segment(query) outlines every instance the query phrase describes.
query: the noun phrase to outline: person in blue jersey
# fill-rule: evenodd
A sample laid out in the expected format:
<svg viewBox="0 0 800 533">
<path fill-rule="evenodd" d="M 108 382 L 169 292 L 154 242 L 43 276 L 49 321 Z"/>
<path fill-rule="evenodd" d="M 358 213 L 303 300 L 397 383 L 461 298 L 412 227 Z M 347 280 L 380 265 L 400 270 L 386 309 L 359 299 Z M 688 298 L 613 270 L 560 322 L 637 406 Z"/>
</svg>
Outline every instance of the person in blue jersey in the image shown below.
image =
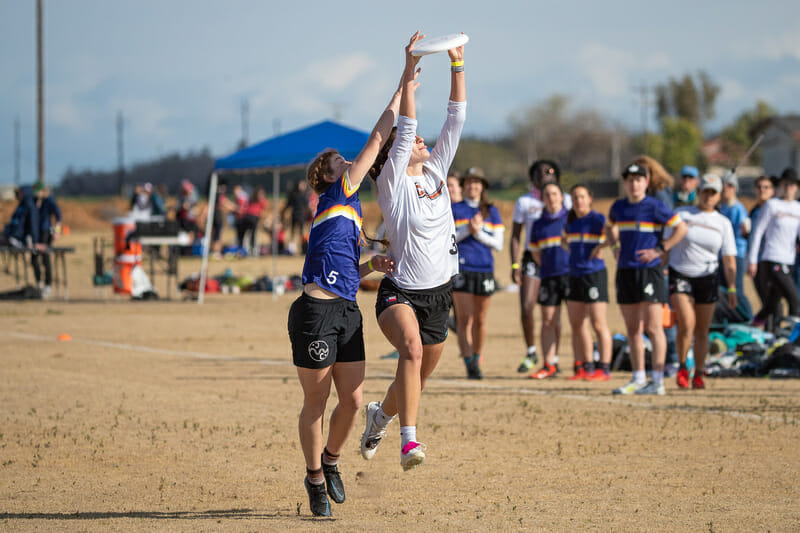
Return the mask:
<svg viewBox="0 0 800 533">
<path fill-rule="evenodd" d="M 345 491 L 336 463 L 361 407 L 365 365 L 365 353 L 361 313 L 355 300 L 360 277 L 374 270 L 391 274 L 395 263 L 386 256 L 374 256 L 366 263 L 359 265 L 361 236 L 362 212 L 358 192 L 360 185 L 390 133 L 398 112 L 404 84 L 402 80 L 388 106 L 383 112 L 358 156 L 351 163 L 333 149 L 325 150 L 308 166 L 307 179 L 310 186 L 319 196 L 318 208 L 310 232 L 307 253 L 302 274 L 303 292 L 291 306 L 288 318 L 288 328 L 293 357 L 304 396 L 303 406 L 299 416 L 299 437 L 306 464 L 305 486 L 308 493 L 311 512 L 316 516 L 331 516 L 328 495 L 337 503 L 345 502 Z M 327 442 L 323 445 L 323 418 L 332 383 L 336 387 L 338 404 L 331 414 Z M 410 76 L 416 78 L 412 69 Z"/>
<path fill-rule="evenodd" d="M 501 251 L 503 246 L 504 228 L 498 209 L 488 201 L 488 182 L 482 169 L 475 167 L 468 170 L 461 182 L 464 200 L 451 205 L 456 231 L 456 240 L 458 244 L 459 272 L 453 279 L 453 298 L 457 319 L 457 334 L 460 353 L 466 367 L 468 379 L 483 379 L 480 366 L 482 350 L 486 336 L 486 322 L 490 298 L 495 290 L 493 251 Z"/>
<path fill-rule="evenodd" d="M 417 439 L 417 423 L 422 391 L 441 357 L 448 332 L 447 322 L 452 301 L 452 277 L 458 273 L 458 253 L 452 211 L 446 179 L 456 153 L 466 118 L 466 89 L 463 45 L 447 51 L 450 61 L 450 92 L 445 120 L 433 150 L 429 149 L 418 133 L 415 93 L 418 85 L 408 74 L 414 70 L 420 58 L 413 55 L 414 45 L 420 37 L 417 33 L 407 48 L 407 82 L 402 94 L 395 139 L 385 146 L 386 158 L 377 169 L 378 203 L 385 222 L 388 255 L 395 261 L 394 272 L 381 281 L 376 300 L 376 316 L 382 332 L 399 353 L 396 374 L 382 401 L 369 402 L 365 411 L 366 425 L 361 441 L 361 456 L 368 460 L 374 456 L 389 424 L 396 416 L 400 423 L 400 464 L 405 472 L 424 464 L 426 446 Z"/>
<path fill-rule="evenodd" d="M 755 197 L 756 201 L 749 213 L 750 225 L 751 232 L 748 236 L 748 246 L 752 234 L 752 230 L 755 226 L 766 202 L 775 195 L 775 185 L 778 179 L 765 175 L 760 175 L 754 182 Z M 756 275 L 752 279 L 763 308 L 766 303 L 767 294 L 765 290 L 766 284 L 766 273 L 759 264 Z M 798 265 L 795 265 L 796 270 Z"/>
<path fill-rule="evenodd" d="M 607 321 L 608 288 L 606 266 L 600 252 L 606 247 L 604 235 L 606 217 L 592 209 L 592 194 L 585 185 L 577 184 L 570 191 L 574 207 L 568 212 L 564 234 L 569 248 L 569 293 L 567 297 L 567 308 L 572 331 L 572 340 L 575 359 L 575 374 L 570 379 L 583 379 L 589 381 L 606 381 L 610 379 L 610 368 L 612 352 L 612 340 Z M 593 345 L 589 322 L 596 335 L 600 360 L 595 365 Z"/>
<path fill-rule="evenodd" d="M 734 286 L 738 295 L 738 306 L 744 316 L 749 320 L 753 317 L 753 311 L 749 301 L 744 293 L 743 284 L 744 276 L 746 272 L 747 240 L 746 236 L 751 228 L 751 222 L 746 207 L 738 200 L 739 182 L 735 173 L 727 172 L 722 178 L 723 188 L 718 208 L 719 212 L 729 220 L 733 228 L 737 252 L 736 257 L 736 280 L 730 280 L 723 268 L 720 273 L 720 280 L 725 287 Z"/>
<path fill-rule="evenodd" d="M 668 297 L 666 280 L 662 272 L 663 266 L 662 256 L 687 234 L 687 226 L 664 203 L 646 194 L 650 180 L 651 169 L 639 163 L 632 163 L 623 171 L 623 184 L 626 197 L 615 201 L 610 210 L 606 228 L 606 236 L 617 257 L 616 290 L 617 298 L 626 326 L 633 376 L 629 383 L 613 390 L 613 394 L 665 394 L 663 376 L 666 351 L 666 340 L 662 323 L 662 308 Z M 653 345 L 651 381 L 647 383 L 643 337 L 646 331 Z M 661 236 L 664 227 L 673 228 L 672 236 L 662 241 Z"/>
<path fill-rule="evenodd" d="M 562 246 L 562 234 L 566 225 L 567 211 L 563 206 L 564 196 L 560 185 L 553 183 L 546 183 L 542 190 L 544 209 L 539 219 L 534 222 L 530 230 L 529 247 L 533 259 L 539 266 L 541 280 L 537 300 L 541 310 L 541 322 L 540 339 L 542 347 L 543 367 L 528 376 L 533 379 L 544 379 L 554 377 L 558 372 L 558 352 L 560 324 L 560 304 L 567 298 L 569 290 L 569 254 Z"/>
</svg>

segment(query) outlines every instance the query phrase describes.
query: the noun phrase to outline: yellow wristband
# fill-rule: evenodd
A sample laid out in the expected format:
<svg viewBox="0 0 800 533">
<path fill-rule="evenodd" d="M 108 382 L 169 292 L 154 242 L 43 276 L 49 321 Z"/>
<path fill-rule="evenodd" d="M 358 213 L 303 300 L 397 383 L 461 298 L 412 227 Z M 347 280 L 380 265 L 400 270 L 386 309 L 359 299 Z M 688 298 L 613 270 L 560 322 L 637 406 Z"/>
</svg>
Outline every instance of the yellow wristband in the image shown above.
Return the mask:
<svg viewBox="0 0 800 533">
<path fill-rule="evenodd" d="M 513 270 L 519 269 L 520 268 L 520 264 L 518 263 L 512 263 L 511 267 L 512 267 Z"/>
<path fill-rule="evenodd" d="M 733 294 L 737 293 L 737 290 L 735 286 L 732 286 L 728 287 L 728 292 L 729 294 Z"/>
<path fill-rule="evenodd" d="M 464 66 L 464 61 L 462 60 L 458 60 L 460 61 L 452 61 L 451 64 L 452 67 L 457 67 Z"/>
<path fill-rule="evenodd" d="M 374 271 L 375 270 L 372 264 L 372 259 L 371 257 L 367 264 L 368 267 L 370 271 Z"/>
</svg>

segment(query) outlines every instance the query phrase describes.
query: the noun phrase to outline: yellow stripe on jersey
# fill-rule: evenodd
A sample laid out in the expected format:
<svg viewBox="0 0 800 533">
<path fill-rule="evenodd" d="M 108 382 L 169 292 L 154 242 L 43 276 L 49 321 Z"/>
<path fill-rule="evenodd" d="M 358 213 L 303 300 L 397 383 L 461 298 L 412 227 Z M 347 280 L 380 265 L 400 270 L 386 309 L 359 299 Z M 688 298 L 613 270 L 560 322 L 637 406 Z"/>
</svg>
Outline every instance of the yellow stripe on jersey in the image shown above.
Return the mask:
<svg viewBox="0 0 800 533">
<path fill-rule="evenodd" d="M 673 228 L 678 225 L 678 224 L 681 220 L 678 214 L 677 213 L 673 215 L 673 216 L 665 225 L 670 228 Z"/>
<path fill-rule="evenodd" d="M 463 227 L 469 224 L 469 219 L 457 219 L 459 220 L 454 220 L 455 227 L 458 228 Z"/>
<path fill-rule="evenodd" d="M 360 183 L 353 187 L 350 185 L 349 174 L 349 169 L 345 171 L 342 179 L 342 183 L 343 191 L 346 197 L 350 197 L 357 192 L 360 186 Z"/>
<path fill-rule="evenodd" d="M 312 228 L 326 221 L 339 216 L 352 220 L 356 225 L 358 230 L 360 231 L 362 224 L 362 219 L 353 207 L 340 205 L 335 205 L 319 214 L 315 218 L 312 225 Z"/>
<path fill-rule="evenodd" d="M 617 223 L 619 231 L 626 231 L 653 232 L 660 231 L 662 225 L 650 222 L 644 221 L 639 222 L 635 221 L 621 221 Z"/>
<path fill-rule="evenodd" d="M 542 239 L 534 243 L 531 243 L 529 248 L 533 251 L 538 251 L 545 248 L 556 247 L 561 247 L 562 237 L 560 236 L 555 236 L 543 239 Z"/>
<path fill-rule="evenodd" d="M 484 222 L 483 226 L 486 230 L 491 231 L 499 230 L 500 229 L 504 229 L 504 225 L 501 223 L 494 224 L 490 222 Z"/>
<path fill-rule="evenodd" d="M 591 234 L 585 233 L 568 233 L 567 236 L 567 241 L 570 243 L 578 242 L 593 243 L 601 243 L 605 241 L 604 235 Z"/>
</svg>

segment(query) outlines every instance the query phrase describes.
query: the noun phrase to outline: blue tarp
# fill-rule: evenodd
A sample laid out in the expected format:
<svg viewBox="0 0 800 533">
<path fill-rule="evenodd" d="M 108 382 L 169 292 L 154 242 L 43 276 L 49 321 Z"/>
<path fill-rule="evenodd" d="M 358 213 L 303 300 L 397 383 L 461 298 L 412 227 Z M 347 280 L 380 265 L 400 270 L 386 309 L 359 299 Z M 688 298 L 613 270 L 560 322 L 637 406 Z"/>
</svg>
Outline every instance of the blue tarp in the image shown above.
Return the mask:
<svg viewBox="0 0 800 533">
<path fill-rule="evenodd" d="M 215 162 L 215 170 L 239 170 L 289 167 L 306 165 L 319 153 L 327 148 L 334 148 L 347 159 L 352 159 L 359 153 L 367 141 L 369 134 L 331 121 L 325 121 L 314 125 L 271 138 L 236 152 Z"/>
</svg>

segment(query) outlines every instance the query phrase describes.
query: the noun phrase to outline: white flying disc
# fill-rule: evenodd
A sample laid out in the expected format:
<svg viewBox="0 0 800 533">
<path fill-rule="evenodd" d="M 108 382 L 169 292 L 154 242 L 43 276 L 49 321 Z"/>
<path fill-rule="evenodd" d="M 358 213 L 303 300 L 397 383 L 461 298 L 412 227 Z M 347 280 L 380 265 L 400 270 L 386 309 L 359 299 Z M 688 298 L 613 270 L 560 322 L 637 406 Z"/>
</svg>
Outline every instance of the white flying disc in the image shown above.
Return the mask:
<svg viewBox="0 0 800 533">
<path fill-rule="evenodd" d="M 462 33 L 456 33 L 443 36 L 423 39 L 416 43 L 411 55 L 418 56 L 422 56 L 440 52 L 456 48 L 467 43 L 469 39 L 467 35 Z"/>
</svg>

